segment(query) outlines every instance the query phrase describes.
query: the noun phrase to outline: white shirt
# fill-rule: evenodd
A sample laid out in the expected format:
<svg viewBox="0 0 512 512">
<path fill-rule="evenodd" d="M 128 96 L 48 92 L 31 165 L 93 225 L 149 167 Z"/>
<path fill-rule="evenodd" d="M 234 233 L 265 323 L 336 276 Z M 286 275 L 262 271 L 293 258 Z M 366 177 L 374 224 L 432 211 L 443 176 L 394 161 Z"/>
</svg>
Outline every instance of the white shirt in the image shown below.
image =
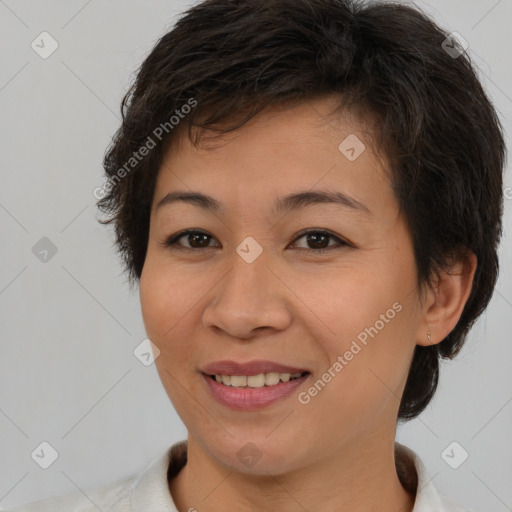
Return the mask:
<svg viewBox="0 0 512 512">
<path fill-rule="evenodd" d="M 169 490 L 168 479 L 175 477 L 186 462 L 187 441 L 181 441 L 168 448 L 164 455 L 154 460 L 139 474 L 87 491 L 85 495 L 80 492 L 64 496 L 37 501 L 11 510 L 10 512 L 96 512 L 100 510 L 104 512 L 178 512 Z M 395 454 L 397 469 L 403 485 L 409 489 L 416 490 L 416 498 L 413 512 L 471 512 L 460 507 L 438 493 L 431 482 L 423 463 L 413 451 L 399 443 L 395 443 Z"/>
</svg>

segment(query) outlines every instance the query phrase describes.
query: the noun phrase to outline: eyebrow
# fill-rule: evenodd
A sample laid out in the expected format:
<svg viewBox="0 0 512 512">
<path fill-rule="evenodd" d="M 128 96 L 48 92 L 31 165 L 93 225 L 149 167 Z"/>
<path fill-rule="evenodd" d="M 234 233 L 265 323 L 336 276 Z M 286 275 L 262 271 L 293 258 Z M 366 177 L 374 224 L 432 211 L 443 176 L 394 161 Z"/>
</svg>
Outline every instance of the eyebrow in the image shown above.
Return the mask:
<svg viewBox="0 0 512 512">
<path fill-rule="evenodd" d="M 274 216 L 309 206 L 313 204 L 331 203 L 340 205 L 368 215 L 373 215 L 370 209 L 364 204 L 352 197 L 344 193 L 337 191 L 320 190 L 318 191 L 308 191 L 293 193 L 278 199 L 273 206 L 273 212 Z M 198 192 L 180 191 L 172 191 L 165 196 L 157 203 L 156 210 L 164 206 L 178 202 L 182 202 L 196 206 L 208 211 L 221 212 L 223 208 L 221 203 L 212 197 Z"/>
</svg>

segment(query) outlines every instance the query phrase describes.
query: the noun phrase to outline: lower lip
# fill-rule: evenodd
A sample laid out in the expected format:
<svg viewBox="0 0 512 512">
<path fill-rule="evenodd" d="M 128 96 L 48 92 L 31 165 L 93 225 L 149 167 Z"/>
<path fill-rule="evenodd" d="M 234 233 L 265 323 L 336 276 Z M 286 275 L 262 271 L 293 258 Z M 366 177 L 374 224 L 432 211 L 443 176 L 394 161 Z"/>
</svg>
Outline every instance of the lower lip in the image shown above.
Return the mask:
<svg viewBox="0 0 512 512">
<path fill-rule="evenodd" d="M 258 388 L 239 388 L 227 386 L 204 374 L 202 376 L 216 400 L 227 407 L 238 410 L 257 410 L 265 407 L 279 400 L 289 396 L 300 386 L 307 380 L 310 374 L 308 373 L 298 378 L 285 382 L 281 382 L 272 386 L 266 386 Z"/>
</svg>

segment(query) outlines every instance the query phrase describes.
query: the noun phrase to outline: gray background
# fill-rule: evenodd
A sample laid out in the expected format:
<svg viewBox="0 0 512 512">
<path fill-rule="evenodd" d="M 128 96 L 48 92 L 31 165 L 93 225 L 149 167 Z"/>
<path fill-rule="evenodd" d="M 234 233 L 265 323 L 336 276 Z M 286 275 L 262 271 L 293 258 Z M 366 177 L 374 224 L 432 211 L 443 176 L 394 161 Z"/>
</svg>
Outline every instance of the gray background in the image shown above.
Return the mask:
<svg viewBox="0 0 512 512">
<path fill-rule="evenodd" d="M 119 124 L 119 103 L 136 69 L 161 35 L 169 29 L 189 1 L 60 0 L 0 0 L 1 65 L 0 69 L 1 149 L 0 223 L 2 238 L 0 249 L 0 505 L 6 509 L 22 503 L 99 486 L 137 472 L 176 441 L 186 438 L 186 431 L 163 390 L 154 366 L 144 366 L 132 353 L 145 337 L 137 292 L 130 291 L 113 248 L 111 230 L 98 224 L 92 190 L 103 183 L 101 161 L 110 139 Z M 455 361 L 443 365 L 440 387 L 434 401 L 421 417 L 400 428 L 398 440 L 414 449 L 423 459 L 438 490 L 464 505 L 482 511 L 512 511 L 512 375 L 510 371 L 512 314 L 511 240 L 512 178 L 509 167 L 506 177 L 505 233 L 500 252 L 502 268 L 496 292 L 487 311 L 474 328 L 463 351 Z M 469 43 L 469 52 L 506 128 L 509 146 L 512 117 L 511 29 L 512 1 L 431 0 L 417 3 L 447 29 L 461 34 Z M 48 31 L 60 46 L 48 59 L 42 59 L 30 46 L 42 31 Z M 45 440 L 57 450 L 59 458 L 46 470 L 35 463 L 30 454 Z M 455 440 L 470 456 L 458 469 L 452 469 L 440 454 Z M 43 263 L 31 250 L 45 236 L 57 247 L 57 253 Z M 453 461 L 461 458 L 461 447 L 449 452 Z"/>
</svg>

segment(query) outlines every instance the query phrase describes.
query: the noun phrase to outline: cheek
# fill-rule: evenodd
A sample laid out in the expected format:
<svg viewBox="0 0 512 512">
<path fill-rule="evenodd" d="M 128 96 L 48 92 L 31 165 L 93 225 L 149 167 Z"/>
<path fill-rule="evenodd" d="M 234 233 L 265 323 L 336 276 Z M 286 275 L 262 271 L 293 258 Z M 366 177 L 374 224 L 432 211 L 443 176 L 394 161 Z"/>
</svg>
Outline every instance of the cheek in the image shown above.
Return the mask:
<svg viewBox="0 0 512 512">
<path fill-rule="evenodd" d="M 146 259 L 141 276 L 139 285 L 140 293 L 141 310 L 146 332 L 152 341 L 156 342 L 163 328 L 161 311 L 162 307 L 162 289 L 161 284 L 158 280 L 154 279 L 154 272 L 151 264 L 151 260 Z"/>
<path fill-rule="evenodd" d="M 337 375 L 329 386 L 332 392 L 331 399 L 336 396 L 344 396 L 342 408 L 365 415 L 371 410 L 378 412 L 386 403 L 397 401 L 406 377 L 414 348 L 414 335 L 416 322 L 417 308 L 414 298 L 409 292 L 413 285 L 414 273 L 409 274 L 404 264 L 402 274 L 390 273 L 389 268 L 380 268 L 377 263 L 354 272 L 347 268 L 334 274 L 340 277 L 330 282 L 323 280 L 303 284 L 309 289 L 309 298 L 322 322 L 322 328 L 317 331 L 317 342 L 321 343 L 328 360 L 323 370 L 327 372 L 329 368 Z"/>
<path fill-rule="evenodd" d="M 177 359 L 184 359 L 192 349 L 193 331 L 199 323 L 198 312 L 201 305 L 201 298 L 211 286 L 206 283 L 204 278 L 173 265 L 164 259 L 149 252 L 140 279 L 140 297 L 142 316 L 146 332 L 151 341 L 157 345 L 161 352 L 161 356 L 157 362 L 168 361 L 175 367 Z"/>
<path fill-rule="evenodd" d="M 140 300 L 143 319 L 147 334 L 153 342 L 162 345 L 166 337 L 172 334 L 174 325 L 178 323 L 183 305 L 183 300 L 179 299 L 183 297 L 183 285 L 176 278 L 176 273 L 171 274 L 149 251 L 140 279 Z"/>
<path fill-rule="evenodd" d="M 316 318 L 318 339 L 322 339 L 330 356 L 341 355 L 349 349 L 353 340 L 359 340 L 362 344 L 375 333 L 375 328 L 378 332 L 390 330 L 389 326 L 398 321 L 401 313 L 397 312 L 401 305 L 393 305 L 400 297 L 399 290 L 393 291 L 393 281 L 383 279 L 376 270 L 376 265 L 354 265 L 328 269 L 325 277 L 318 273 L 310 278 L 295 279 L 294 291 L 311 308 L 309 316 Z"/>
</svg>

